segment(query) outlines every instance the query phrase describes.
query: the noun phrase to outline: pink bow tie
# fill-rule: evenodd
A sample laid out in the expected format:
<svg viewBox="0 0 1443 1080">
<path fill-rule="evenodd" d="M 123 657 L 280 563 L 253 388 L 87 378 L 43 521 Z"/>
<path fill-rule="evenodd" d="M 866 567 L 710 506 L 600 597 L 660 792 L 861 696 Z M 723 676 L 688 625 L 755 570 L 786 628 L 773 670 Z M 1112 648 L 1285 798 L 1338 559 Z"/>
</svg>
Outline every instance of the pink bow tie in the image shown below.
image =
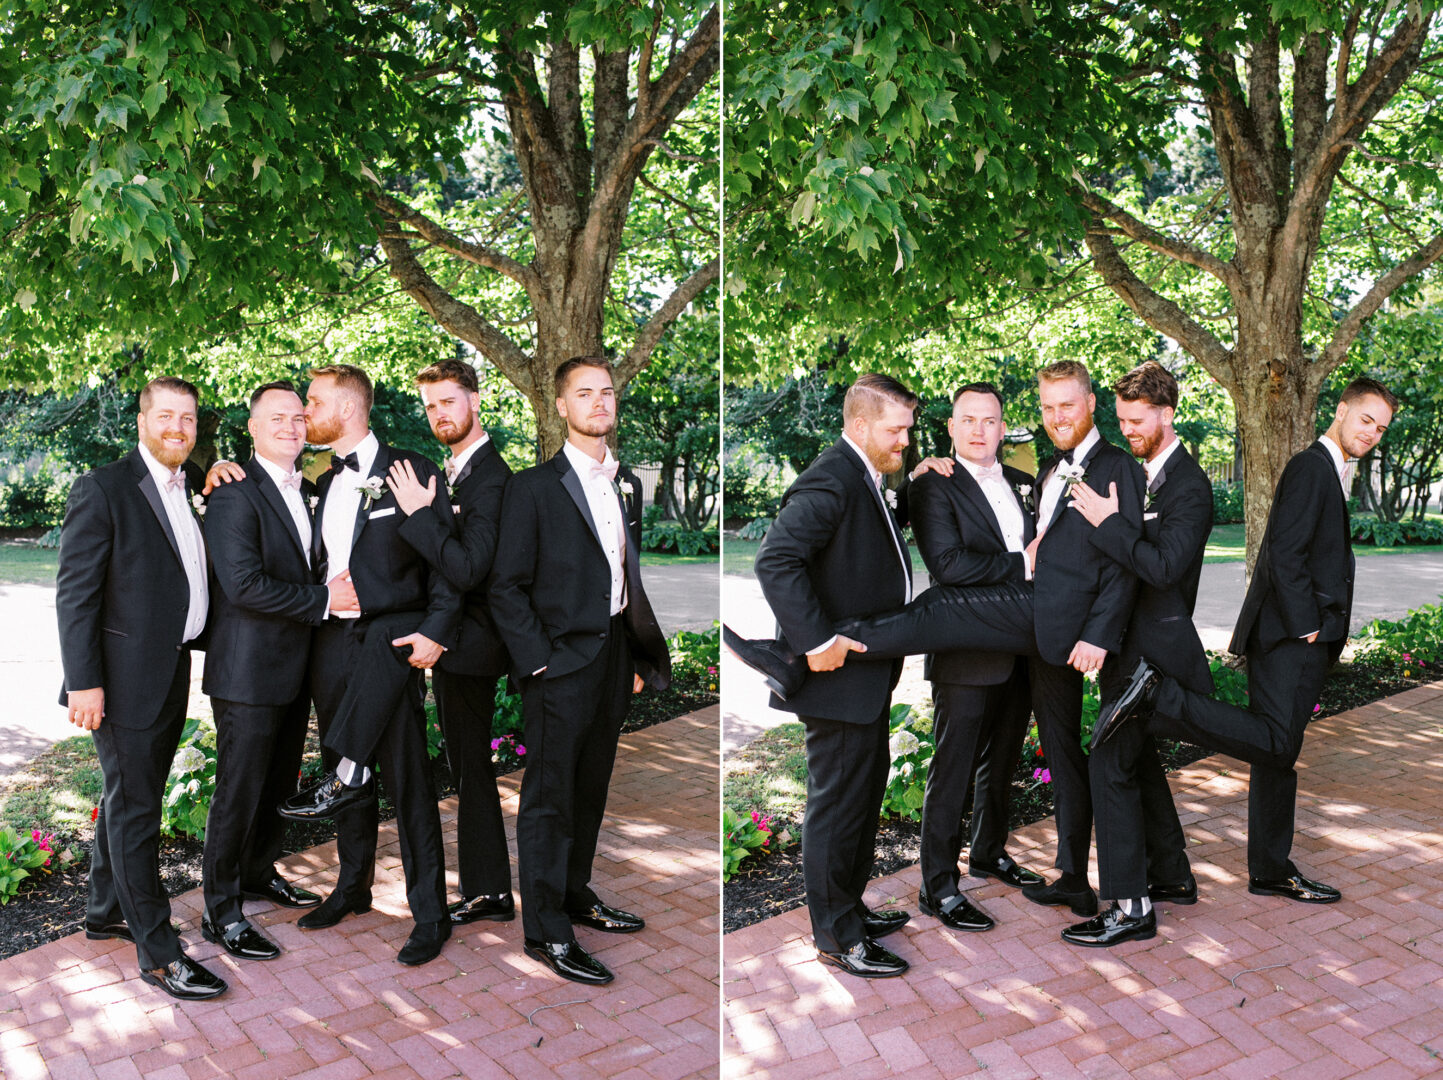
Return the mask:
<svg viewBox="0 0 1443 1080">
<path fill-rule="evenodd" d="M 300 491 L 304 475 L 297 471 L 279 481 L 279 487 L 283 489 L 289 488 L 296 491 Z"/>
<path fill-rule="evenodd" d="M 980 481 L 985 479 L 1002 480 L 1004 479 L 1001 463 L 995 463 L 991 466 L 987 467 L 979 467 L 976 472 L 976 478 Z"/>
<path fill-rule="evenodd" d="M 614 457 L 608 456 L 603 462 L 592 461 L 589 468 L 590 474 L 594 476 L 603 476 L 609 481 L 614 481 L 619 468 L 619 463 Z"/>
<path fill-rule="evenodd" d="M 174 490 L 179 489 L 183 491 L 185 484 L 185 476 L 183 472 L 177 472 L 165 478 L 166 490 Z"/>
</svg>

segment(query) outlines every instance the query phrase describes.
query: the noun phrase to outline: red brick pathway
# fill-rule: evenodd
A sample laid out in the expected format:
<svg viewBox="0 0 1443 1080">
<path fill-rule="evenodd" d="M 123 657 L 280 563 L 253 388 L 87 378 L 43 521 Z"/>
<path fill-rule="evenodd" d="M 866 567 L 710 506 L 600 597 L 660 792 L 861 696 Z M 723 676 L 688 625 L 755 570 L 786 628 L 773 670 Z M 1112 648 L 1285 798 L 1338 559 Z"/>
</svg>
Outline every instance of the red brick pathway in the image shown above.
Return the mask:
<svg viewBox="0 0 1443 1080">
<path fill-rule="evenodd" d="M 199 937 L 200 890 L 175 898 L 174 911 L 191 955 L 208 963 L 232 984 L 229 993 L 214 1002 L 180 1004 L 137 979 L 134 947 L 119 941 L 92 942 L 77 934 L 0 962 L 0 1075 L 9 1080 L 46 1077 L 158 1078 L 236 1077 L 245 1080 L 482 1077 L 668 1080 L 718 1074 L 719 883 L 716 707 L 622 737 L 593 881 L 601 895 L 647 918 L 647 929 L 638 935 L 609 936 L 582 929 L 578 938 L 617 973 L 612 985 L 590 989 L 560 979 L 521 952 L 521 922 L 475 924 L 458 930 L 439 959 L 416 969 L 400 966 L 394 957 L 410 930 L 394 824 L 383 827 L 373 910 L 327 931 L 302 932 L 293 925 L 299 912 L 248 903 L 250 919 L 267 928 L 286 951 L 276 962 L 239 964 Z M 326 892 L 334 879 L 334 847 L 328 844 L 289 859 L 289 877 Z M 513 823 L 519 775 L 500 781 L 509 825 Z M 448 845 L 454 845 L 454 800 L 441 804 Z"/>
<path fill-rule="evenodd" d="M 983 935 L 951 932 L 917 911 L 918 867 L 873 882 L 867 901 L 875 907 L 895 898 L 915 919 L 885 942 L 914 965 L 905 977 L 871 982 L 833 973 L 815 961 L 804 909 L 724 936 L 724 1075 L 733 1077 L 865 1079 L 895 1072 L 919 1080 L 983 1073 L 989 1078 L 1068 1077 L 1409 1078 L 1443 1074 L 1443 682 L 1317 722 L 1308 733 L 1300 769 L 1295 861 L 1344 892 L 1342 903 L 1321 907 L 1250 895 L 1246 889 L 1247 767 L 1219 756 L 1200 761 L 1171 779 L 1202 898 L 1192 907 L 1161 906 L 1158 938 L 1107 949 L 1081 949 L 1062 944 L 1057 933 L 1074 919 L 1067 910 L 1037 907 L 996 881 L 967 890 L 1000 924 Z M 1022 863 L 1040 869 L 1051 865 L 1056 829 L 1050 819 L 1021 830 L 1010 847 Z"/>
</svg>

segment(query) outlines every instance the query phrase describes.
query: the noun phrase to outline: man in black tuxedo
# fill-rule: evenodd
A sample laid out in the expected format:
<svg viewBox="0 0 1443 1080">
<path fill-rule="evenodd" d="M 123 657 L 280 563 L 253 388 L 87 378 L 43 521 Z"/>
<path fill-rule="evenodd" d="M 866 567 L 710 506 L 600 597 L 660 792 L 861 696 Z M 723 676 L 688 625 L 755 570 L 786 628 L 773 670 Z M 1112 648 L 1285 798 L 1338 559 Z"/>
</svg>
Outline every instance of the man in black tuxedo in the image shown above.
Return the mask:
<svg viewBox="0 0 1443 1080">
<path fill-rule="evenodd" d="M 211 998 L 225 991 L 226 983 L 186 955 L 170 920 L 170 905 L 160 880 L 158 849 L 165 782 L 186 720 L 191 648 L 198 647 L 209 609 L 205 546 L 181 466 L 195 444 L 198 394 L 193 384 L 165 376 L 149 382 L 139 395 L 138 448 L 119 461 L 84 474 L 72 486 L 61 536 L 56 601 L 64 677 L 60 703 L 67 706 L 70 721 L 93 736 L 104 779 L 103 809 L 95 825 L 85 926 L 88 938 L 133 940 L 143 980 L 181 999 Z"/>
<path fill-rule="evenodd" d="M 1346 387 L 1326 433 L 1290 460 L 1278 482 L 1264 537 L 1229 649 L 1247 656 L 1250 708 L 1244 709 L 1202 696 L 1151 664 L 1141 664 L 1112 710 L 1105 710 L 1098 727 L 1098 739 L 1109 739 L 1132 717 L 1153 710 L 1150 730 L 1218 750 L 1251 763 L 1248 858 L 1250 892 L 1310 903 L 1332 903 L 1342 898 L 1337 888 L 1306 878 L 1291 860 L 1297 781 L 1294 765 L 1327 671 L 1343 650 L 1349 631 L 1354 570 L 1347 499 L 1351 461 L 1367 453 L 1381 440 L 1396 407 L 1396 396 L 1374 379 L 1356 379 Z"/>
<path fill-rule="evenodd" d="M 958 867 L 969 782 L 976 770 L 968 863 L 972 875 L 997 878 L 1016 888 L 1043 882 L 1040 876 L 1018 865 L 1005 851 L 1011 780 L 1032 711 L 1026 658 L 1006 653 L 960 650 L 928 655 L 927 674 L 932 682 L 935 750 L 928 770 L 922 815 L 920 908 L 956 930 L 988 930 L 994 922 L 960 896 Z M 999 462 L 997 456 L 1005 431 L 1001 393 L 990 383 L 973 383 L 956 390 L 948 430 L 954 444 L 956 465 L 949 476 L 922 471 L 909 489 L 909 509 L 916 542 L 934 583 L 950 586 L 986 585 L 1027 580 L 1026 548 L 1035 534 L 1029 498 L 1032 476 Z"/>
<path fill-rule="evenodd" d="M 909 965 L 874 940 L 907 922 L 906 912 L 873 912 L 862 903 L 873 860 L 876 830 L 890 761 L 888 750 L 890 694 L 900 674 L 901 662 L 843 664 L 856 643 L 838 631 L 840 621 L 891 609 L 910 600 L 912 563 L 883 479 L 900 469 L 917 397 L 891 377 L 868 373 L 851 385 L 844 400 L 842 437 L 814 460 L 792 485 L 756 556 L 755 573 L 787 647 L 805 656 L 809 671 L 799 689 L 784 700 L 773 696 L 773 707 L 795 712 L 805 726 L 808 777 L 802 864 L 817 957 L 851 974 L 871 978 L 901 975 Z"/>
<path fill-rule="evenodd" d="M 445 475 L 459 518 L 459 534 L 435 507 L 436 482 L 423 487 L 405 460 L 392 464 L 389 482 L 405 519 L 399 534 L 466 598 L 456 643 L 433 670 L 432 682 L 448 760 L 458 791 L 457 839 L 461 900 L 450 907 L 450 919 L 458 925 L 479 920 L 510 921 L 515 915 L 508 850 L 491 757 L 491 730 L 498 679 L 505 674 L 508 656 L 491 615 L 486 586 L 497 547 L 502 496 L 511 471 L 479 422 L 479 388 L 474 367 L 452 358 L 426 367 L 415 377 L 432 431 L 451 452 Z"/>
<path fill-rule="evenodd" d="M 370 762 L 378 756 L 397 814 L 408 901 L 416 925 L 397 958 L 404 964 L 419 965 L 437 957 L 452 931 L 445 904 L 445 876 L 440 821 L 425 740 L 424 670 L 438 662 L 444 647 L 454 645 L 462 597 L 400 534 L 402 516 L 385 481 L 392 462 L 408 460 L 415 475 L 430 482 L 442 475 L 436 465 L 418 454 L 383 445 L 368 428 L 373 391 L 367 374 L 352 365 L 336 364 L 312 370 L 305 412 L 308 442 L 332 448 L 331 470 L 321 476 L 311 549 L 318 580 L 329 581 L 346 572 L 356 594 L 359 611 L 330 611 L 313 638 L 310 678 L 325 760 L 333 768 L 322 780 L 281 805 L 283 817 L 336 817 L 341 874 L 331 896 L 296 923 L 303 929 L 327 928 L 349 914 L 369 911 L 379 822 Z M 442 516 L 450 514 L 450 502 L 438 491 L 436 498 Z"/>
<path fill-rule="evenodd" d="M 1119 425 L 1135 457 L 1143 461 L 1148 482 L 1146 507 L 1140 528 L 1119 513 L 1115 491 L 1103 496 L 1085 483 L 1073 488 L 1073 505 L 1094 528 L 1089 543 L 1138 578 L 1139 586 L 1120 655 L 1109 654 L 1102 670 L 1103 696 L 1111 702 L 1144 651 L 1188 688 L 1206 694 L 1214 688 L 1211 670 L 1191 617 L 1213 517 L 1212 486 L 1205 473 L 1180 445 L 1172 424 L 1178 396 L 1177 379 L 1153 360 L 1127 373 L 1114 387 Z M 1096 828 L 1100 892 L 1115 902 L 1102 914 L 1062 932 L 1063 939 L 1077 945 L 1100 947 L 1156 936 L 1154 902 L 1195 903 L 1198 891 L 1185 852 L 1185 839 L 1153 738 L 1138 724 L 1113 739 L 1093 742 L 1089 763 Z"/>
<path fill-rule="evenodd" d="M 491 610 L 511 658 L 523 700 L 527 754 L 517 819 L 517 844 L 525 952 L 566 979 L 591 984 L 610 982 L 614 974 L 575 940 L 574 924 L 612 933 L 641 931 L 643 919 L 603 903 L 589 884 L 619 733 L 632 696 L 647 684 L 660 691 L 670 685 L 670 660 L 666 643 L 645 594 L 640 573 L 640 484 L 634 475 L 620 468 L 606 443 L 617 422 L 611 362 L 599 357 L 577 357 L 560 364 L 555 374 L 556 405 L 567 426 L 567 443 L 548 461 L 514 475 L 506 487 L 490 589 Z"/>
<path fill-rule="evenodd" d="M 281 949 L 243 918 L 242 896 L 268 899 L 287 907 L 312 907 L 320 898 L 285 881 L 275 868 L 285 830 L 275 806 L 295 790 L 310 710 L 307 676 L 312 632 L 328 611 L 355 610 L 355 590 L 344 577 L 328 586 L 315 583 L 310 558 L 313 524 L 309 501 L 315 490 L 295 468 L 305 444 L 304 405 L 290 383 L 280 382 L 261 385 L 251 394 L 248 426 L 255 452 L 240 481 L 218 485 L 206 506 L 206 527 L 214 586 L 203 690 L 211 696 L 217 731 L 217 773 L 203 856 L 204 935 L 240 959 L 272 959 Z"/>
</svg>

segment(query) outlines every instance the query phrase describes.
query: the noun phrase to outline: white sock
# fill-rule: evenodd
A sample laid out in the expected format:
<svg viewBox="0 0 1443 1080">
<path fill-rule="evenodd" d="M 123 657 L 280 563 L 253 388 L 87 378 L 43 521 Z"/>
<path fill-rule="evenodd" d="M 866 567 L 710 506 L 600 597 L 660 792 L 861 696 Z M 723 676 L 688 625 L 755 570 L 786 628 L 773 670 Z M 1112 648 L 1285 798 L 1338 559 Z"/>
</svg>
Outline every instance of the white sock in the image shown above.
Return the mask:
<svg viewBox="0 0 1443 1080">
<path fill-rule="evenodd" d="M 342 758 L 338 763 L 336 769 L 337 776 L 348 786 L 359 786 L 367 782 L 370 777 L 370 769 L 348 758 Z"/>
<path fill-rule="evenodd" d="M 1140 899 L 1125 899 L 1118 902 L 1123 914 L 1129 917 L 1134 917 L 1134 906 L 1138 907 L 1137 916 L 1144 916 L 1152 910 L 1152 902 L 1147 896 Z"/>
</svg>

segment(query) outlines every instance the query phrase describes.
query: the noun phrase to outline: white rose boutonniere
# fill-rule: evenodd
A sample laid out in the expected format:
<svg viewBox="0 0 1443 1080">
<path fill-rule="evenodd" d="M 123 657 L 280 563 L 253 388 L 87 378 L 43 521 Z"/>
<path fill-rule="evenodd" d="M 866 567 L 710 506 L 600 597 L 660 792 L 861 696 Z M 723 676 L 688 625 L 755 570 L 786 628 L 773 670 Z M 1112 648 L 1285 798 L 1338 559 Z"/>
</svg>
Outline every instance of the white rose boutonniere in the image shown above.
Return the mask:
<svg viewBox="0 0 1443 1080">
<path fill-rule="evenodd" d="M 308 498 L 308 505 L 310 510 L 314 511 L 318 507 L 319 501 L 319 496 L 313 495 Z"/>
<path fill-rule="evenodd" d="M 897 492 L 893 489 L 888 488 L 884 490 L 883 494 L 888 507 L 895 511 L 898 506 L 898 499 Z"/>
<path fill-rule="evenodd" d="M 1018 484 L 1014 489 L 1018 498 L 1024 509 L 1029 512 L 1033 512 L 1033 488 L 1031 484 Z"/>
<path fill-rule="evenodd" d="M 1064 490 L 1062 494 L 1066 495 L 1076 484 L 1085 480 L 1086 476 L 1085 470 L 1082 465 L 1063 461 L 1057 467 L 1057 474 L 1064 479 Z"/>
<path fill-rule="evenodd" d="M 616 482 L 617 489 L 620 494 L 628 497 L 632 495 L 634 490 L 633 485 L 627 480 L 623 479 Z"/>
<path fill-rule="evenodd" d="M 205 501 L 203 496 L 199 494 L 194 494 L 191 499 L 191 504 L 196 514 L 203 517 L 206 511 Z"/>
<path fill-rule="evenodd" d="M 384 496 L 386 488 L 386 483 L 384 478 L 380 476 L 371 476 L 359 487 L 363 497 L 363 509 L 369 510 L 372 504 Z"/>
</svg>

